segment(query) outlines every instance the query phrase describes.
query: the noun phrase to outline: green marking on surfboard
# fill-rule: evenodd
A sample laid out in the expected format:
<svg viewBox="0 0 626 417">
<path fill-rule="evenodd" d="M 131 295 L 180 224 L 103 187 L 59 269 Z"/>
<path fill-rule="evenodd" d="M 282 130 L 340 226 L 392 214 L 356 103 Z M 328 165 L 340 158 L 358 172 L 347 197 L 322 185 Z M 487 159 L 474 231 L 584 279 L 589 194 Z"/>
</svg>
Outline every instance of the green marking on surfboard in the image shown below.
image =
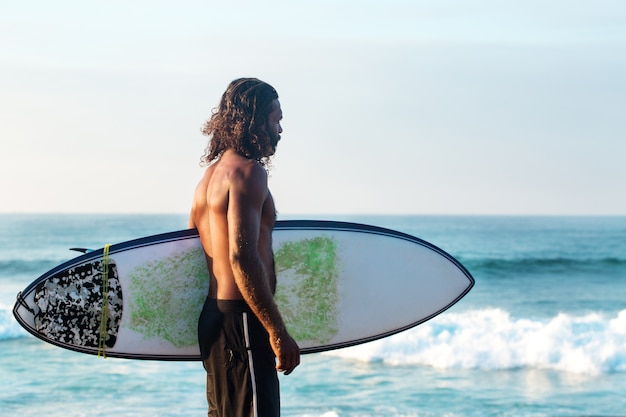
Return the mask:
<svg viewBox="0 0 626 417">
<path fill-rule="evenodd" d="M 157 337 L 168 341 L 177 347 L 194 346 L 197 342 L 197 319 L 208 291 L 209 277 L 203 251 L 196 249 L 181 252 L 160 260 L 151 261 L 137 267 L 129 274 L 131 294 L 134 300 L 130 304 L 129 327 L 133 330 L 142 334 L 147 338 Z M 173 280 L 166 277 L 187 278 Z"/>
<path fill-rule="evenodd" d="M 338 298 L 337 240 L 324 236 L 284 243 L 275 252 L 275 259 L 277 274 L 293 274 L 294 279 L 279 278 L 279 284 L 275 298 L 290 334 L 297 340 L 308 340 L 326 344 L 337 332 L 336 313 L 336 306 Z"/>
</svg>

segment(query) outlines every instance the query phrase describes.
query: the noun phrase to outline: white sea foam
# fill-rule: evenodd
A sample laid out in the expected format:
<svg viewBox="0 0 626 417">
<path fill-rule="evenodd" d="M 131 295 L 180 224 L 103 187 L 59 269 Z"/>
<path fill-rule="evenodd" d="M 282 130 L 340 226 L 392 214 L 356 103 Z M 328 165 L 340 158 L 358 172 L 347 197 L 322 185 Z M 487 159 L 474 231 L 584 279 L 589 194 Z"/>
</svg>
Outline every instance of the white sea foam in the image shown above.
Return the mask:
<svg viewBox="0 0 626 417">
<path fill-rule="evenodd" d="M 393 365 L 418 365 L 444 369 L 456 368 L 461 369 L 501 370 L 524 368 L 549 369 L 575 373 L 594 374 L 626 371 L 626 309 L 613 318 L 594 313 L 581 316 L 561 314 L 546 320 L 515 318 L 502 309 L 484 309 L 462 313 L 447 313 L 415 328 L 393 336 L 373 342 L 327 353 L 334 356 L 370 362 L 379 361 Z"/>
<path fill-rule="evenodd" d="M 508 312 L 501 309 L 483 309 L 459 313 L 446 313 L 410 330 L 373 342 L 326 353 L 334 356 L 367 362 L 383 362 L 390 365 L 414 365 L 445 369 L 507 370 L 521 368 L 547 369 L 584 374 L 596 374 L 618 372 L 626 372 L 626 309 L 611 317 L 597 313 L 578 316 L 562 313 L 545 320 L 512 317 Z M 12 307 L 0 303 L 0 341 L 30 336 L 19 325 L 12 314 Z"/>
<path fill-rule="evenodd" d="M 15 319 L 12 314 L 12 307 L 5 305 L 0 303 L 0 341 L 5 340 L 13 339 L 25 336 L 28 334 L 18 323 Z"/>
</svg>

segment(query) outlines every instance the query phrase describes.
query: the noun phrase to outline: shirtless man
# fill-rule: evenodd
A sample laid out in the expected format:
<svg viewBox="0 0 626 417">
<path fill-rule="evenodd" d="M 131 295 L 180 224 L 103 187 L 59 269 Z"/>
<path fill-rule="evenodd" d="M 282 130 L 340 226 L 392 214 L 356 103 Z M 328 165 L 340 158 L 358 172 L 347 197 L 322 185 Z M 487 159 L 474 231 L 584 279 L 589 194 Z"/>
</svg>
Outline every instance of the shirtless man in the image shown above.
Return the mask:
<svg viewBox="0 0 626 417">
<path fill-rule="evenodd" d="M 287 331 L 273 297 L 276 285 L 271 235 L 276 216 L 274 202 L 268 188 L 266 166 L 280 139 L 282 113 L 276 91 L 268 84 L 253 78 L 232 81 L 223 95 L 219 105 L 202 130 L 210 139 L 203 161 L 209 165 L 195 192 L 189 223 L 189 228 L 197 228 L 205 253 L 210 276 L 209 293 L 199 320 L 198 331 L 201 354 L 207 374 L 207 398 L 210 416 L 218 417 L 280 416 L 277 370 L 289 375 L 300 362 L 299 347 Z"/>
</svg>

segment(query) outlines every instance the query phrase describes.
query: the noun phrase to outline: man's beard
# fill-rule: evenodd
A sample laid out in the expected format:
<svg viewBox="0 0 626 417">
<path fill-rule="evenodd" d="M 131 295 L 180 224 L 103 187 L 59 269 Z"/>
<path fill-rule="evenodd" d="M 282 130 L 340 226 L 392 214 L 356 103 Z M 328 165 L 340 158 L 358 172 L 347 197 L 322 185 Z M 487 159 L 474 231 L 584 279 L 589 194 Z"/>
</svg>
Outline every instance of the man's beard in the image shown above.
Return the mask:
<svg viewBox="0 0 626 417">
<path fill-rule="evenodd" d="M 278 143 L 280 140 L 281 139 L 280 134 L 276 134 L 276 135 L 269 134 L 270 145 L 273 151 L 275 151 Z"/>
</svg>

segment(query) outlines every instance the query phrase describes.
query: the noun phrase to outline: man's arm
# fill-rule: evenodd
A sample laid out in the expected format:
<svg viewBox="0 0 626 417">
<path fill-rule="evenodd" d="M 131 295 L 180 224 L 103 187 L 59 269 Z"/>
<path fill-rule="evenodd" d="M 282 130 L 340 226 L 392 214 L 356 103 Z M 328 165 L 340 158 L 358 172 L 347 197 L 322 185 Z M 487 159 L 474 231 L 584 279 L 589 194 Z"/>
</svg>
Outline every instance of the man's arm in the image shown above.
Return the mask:
<svg viewBox="0 0 626 417">
<path fill-rule="evenodd" d="M 287 331 L 277 306 L 274 301 L 273 293 L 270 287 L 268 274 L 258 249 L 263 205 L 268 196 L 267 179 L 265 171 L 259 165 L 254 165 L 251 169 L 242 171 L 232 178 L 229 192 L 228 213 L 229 257 L 236 284 L 243 297 L 269 334 L 271 346 L 277 358 L 277 369 L 289 374 L 300 363 L 299 349 L 296 343 Z"/>
</svg>

